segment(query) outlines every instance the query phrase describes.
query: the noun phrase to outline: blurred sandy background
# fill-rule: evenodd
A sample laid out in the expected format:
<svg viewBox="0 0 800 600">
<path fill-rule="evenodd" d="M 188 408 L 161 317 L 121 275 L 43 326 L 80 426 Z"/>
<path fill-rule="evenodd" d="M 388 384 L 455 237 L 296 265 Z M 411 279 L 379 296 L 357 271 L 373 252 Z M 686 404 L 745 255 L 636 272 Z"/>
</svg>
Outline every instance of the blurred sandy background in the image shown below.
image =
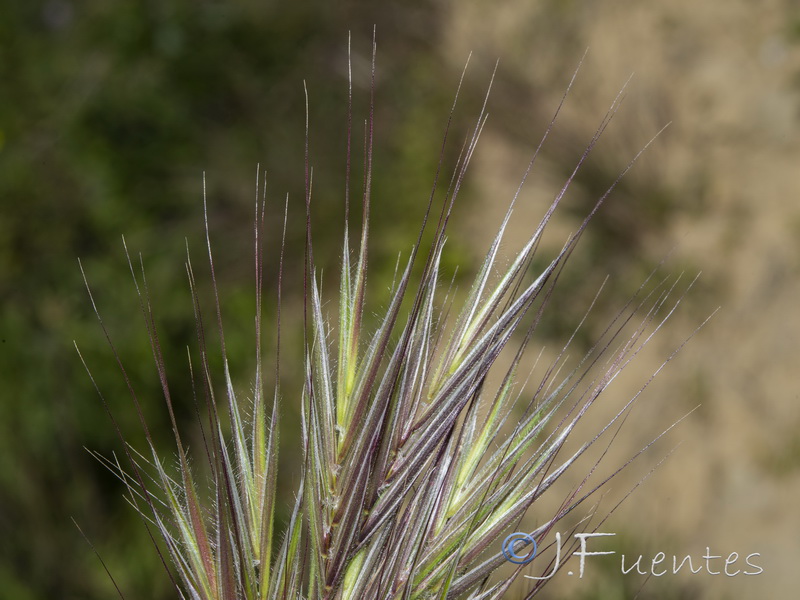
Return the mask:
<svg viewBox="0 0 800 600">
<path fill-rule="evenodd" d="M 518 103 L 498 110 L 510 117 L 487 136 L 476 175 L 483 200 L 468 229 L 478 238 L 487 219 L 497 220 L 500 210 L 492 196 L 509 198 L 535 141 L 584 48 L 589 51 L 561 120 L 569 142 L 588 138 L 620 86 L 634 73 L 624 104 L 597 151 L 619 170 L 662 125 L 672 122 L 629 175 L 629 184 L 612 196 L 601 219 L 614 236 L 617 229 L 633 228 L 644 233 L 630 236 L 616 255 L 613 242 L 597 241 L 593 248 L 607 249 L 609 261 L 596 260 L 592 268 L 611 276 L 611 287 L 641 278 L 634 265 L 639 261 L 656 262 L 675 246 L 666 268 L 692 274 L 702 270 L 699 288 L 689 294 L 690 309 L 672 323 L 659 342 L 662 358 L 718 305 L 723 308 L 662 374 L 634 415 L 633 429 L 659 433 L 655 426 L 699 405 L 699 409 L 670 434 L 671 442 L 681 446 L 601 530 L 629 527 L 635 539 L 627 551 L 702 556 L 707 545 L 717 554 L 762 552 L 764 574 L 752 577 L 700 574 L 667 582 L 670 576 L 648 582 L 639 597 L 724 598 L 784 597 L 797 587 L 795 565 L 800 553 L 800 519 L 797 514 L 800 407 L 797 382 L 799 230 L 800 218 L 800 49 L 797 42 L 797 2 L 640 2 L 510 2 L 491 6 L 484 2 L 460 3 L 454 13 L 447 51 L 455 66 L 469 49 L 484 59 L 499 56 L 501 80 L 518 95 Z M 544 165 L 529 190 L 531 198 L 551 198 L 565 177 L 560 166 Z M 573 581 L 572 592 L 596 598 L 601 589 L 618 590 L 611 597 L 634 597 L 641 579 L 589 590 Z M 595 181 L 578 182 L 576 196 L 598 194 Z M 640 363 L 639 381 L 659 364 L 655 355 Z M 522 235 L 529 219 L 515 220 Z M 526 106 L 536 111 L 537 123 L 526 115 Z M 635 391 L 636 381 L 626 381 L 621 388 Z M 645 442 L 645 433 L 633 431 L 633 437 Z"/>
<path fill-rule="evenodd" d="M 75 257 L 82 257 L 113 333 L 150 408 L 154 426 L 169 443 L 155 378 L 118 239 L 124 233 L 135 251 L 143 251 L 177 374 L 193 330 L 182 271 L 185 236 L 199 256 L 201 173 L 207 171 L 212 225 L 231 323 L 230 343 L 243 389 L 249 385 L 249 338 L 235 326 L 250 323 L 249 236 L 256 162 L 267 168 L 276 215 L 285 193 L 302 198 L 302 79 L 309 83 L 318 223 L 340 216 L 347 31 L 353 31 L 356 109 L 365 107 L 372 23 L 378 23 L 378 139 L 375 187 L 375 284 L 390 281 L 396 251 L 414 231 L 438 155 L 439 137 L 463 64 L 473 52 L 458 115 L 457 133 L 467 132 L 497 58 L 500 66 L 488 108 L 490 115 L 451 237 L 455 263 L 479 257 L 585 49 L 589 51 L 548 145 L 523 195 L 511 231 L 519 240 L 536 223 L 620 88 L 634 72 L 622 107 L 574 185 L 553 227 L 556 246 L 637 152 L 664 124 L 671 122 L 613 194 L 580 245 L 564 289 L 577 297 L 549 332 L 551 345 L 567 331 L 607 274 L 610 279 L 597 322 L 621 304 L 653 266 L 674 249 L 663 272 L 702 276 L 668 326 L 614 390 L 625 398 L 719 305 L 721 310 L 655 381 L 632 415 L 614 458 L 624 457 L 692 409 L 698 409 L 614 486 L 625 491 L 676 445 L 677 450 L 602 527 L 625 538 L 617 550 L 645 554 L 761 553 L 762 575 L 669 577 L 649 580 L 599 568 L 590 583 L 561 575 L 544 597 L 733 599 L 789 597 L 796 588 L 800 543 L 800 396 L 796 387 L 800 245 L 800 7 L 797 1 L 499 1 L 308 4 L 293 8 L 255 1 L 130 3 L 122 7 L 62 0 L 4 4 L 0 9 L 0 302 L 2 320 L 0 420 L 0 585 L 6 598 L 108 598 L 114 590 L 69 518 L 77 518 L 131 598 L 172 598 L 145 535 L 115 482 L 83 449 L 118 452 L 118 445 L 71 344 L 78 339 L 124 428 L 136 432 L 137 422 L 83 291 Z M 340 230 L 318 225 L 319 256 L 335 266 Z M 289 245 L 302 244 L 302 221 L 290 226 Z M 190 424 L 194 413 L 189 407 L 178 417 Z M 186 384 L 176 383 L 176 395 L 190 393 Z"/>
</svg>

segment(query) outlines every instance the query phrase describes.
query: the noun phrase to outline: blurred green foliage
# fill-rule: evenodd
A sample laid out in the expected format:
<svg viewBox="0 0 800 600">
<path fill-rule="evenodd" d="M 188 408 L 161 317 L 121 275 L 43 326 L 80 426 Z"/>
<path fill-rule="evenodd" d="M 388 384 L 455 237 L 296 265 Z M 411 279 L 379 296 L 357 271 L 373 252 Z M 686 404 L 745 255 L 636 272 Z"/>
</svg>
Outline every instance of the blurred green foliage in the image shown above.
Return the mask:
<svg viewBox="0 0 800 600">
<path fill-rule="evenodd" d="M 200 278 L 207 281 L 202 232 L 202 184 L 206 172 L 212 240 L 229 327 L 227 341 L 235 378 L 246 396 L 252 358 L 251 236 L 256 166 L 260 162 L 267 177 L 269 256 L 275 257 L 285 194 L 290 194 L 286 293 L 290 323 L 292 298 L 301 290 L 304 180 L 304 79 L 309 89 L 316 259 L 330 273 L 339 258 L 343 219 L 348 31 L 353 35 L 354 100 L 353 203 L 359 205 L 364 126 L 369 99 L 372 23 L 379 29 L 374 198 L 373 227 L 387 233 L 374 243 L 374 285 L 389 284 L 398 248 L 415 232 L 432 182 L 445 120 L 458 79 L 442 85 L 443 67 L 431 60 L 431 43 L 439 23 L 435 6 L 422 3 L 400 15 L 400 3 L 387 3 L 379 11 L 356 3 L 168 0 L 132 2 L 33 0 L 0 3 L 0 424 L 0 586 L 4 598 L 109 598 L 116 592 L 70 518 L 75 517 L 129 598 L 175 597 L 140 520 L 122 498 L 122 487 L 83 447 L 111 456 L 121 451 L 114 431 L 72 345 L 76 340 L 123 431 L 136 443 L 140 429 L 127 389 L 91 309 L 76 260 L 80 256 L 104 318 L 157 437 L 170 449 L 159 384 L 120 239 L 124 233 L 134 258 L 142 251 L 180 420 L 186 425 L 195 419 L 184 353 L 195 332 L 183 261 L 187 237 Z M 274 269 L 268 272 L 267 294 L 273 295 Z M 354 208 L 352 225 L 357 228 L 361 211 Z M 266 322 L 274 313 L 274 302 L 267 307 Z"/>
</svg>

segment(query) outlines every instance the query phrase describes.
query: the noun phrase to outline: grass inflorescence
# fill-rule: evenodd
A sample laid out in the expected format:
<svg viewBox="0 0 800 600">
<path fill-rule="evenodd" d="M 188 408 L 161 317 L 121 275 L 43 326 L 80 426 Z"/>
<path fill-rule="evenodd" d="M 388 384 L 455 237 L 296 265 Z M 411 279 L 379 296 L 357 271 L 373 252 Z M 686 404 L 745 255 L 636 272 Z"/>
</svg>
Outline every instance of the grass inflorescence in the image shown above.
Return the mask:
<svg viewBox="0 0 800 600">
<path fill-rule="evenodd" d="M 499 578 L 495 572 L 507 563 L 500 544 L 544 494 L 603 436 L 613 439 L 636 398 L 626 401 L 617 413 L 567 450 L 565 444 L 586 413 L 677 307 L 676 282 L 664 281 L 648 293 L 644 286 L 617 315 L 576 366 L 566 367 L 568 342 L 528 385 L 519 384 L 517 372 L 530 373 L 529 350 L 559 275 L 592 217 L 615 186 L 614 182 L 542 271 L 529 275 L 545 229 L 574 178 L 619 106 L 618 96 L 536 228 L 503 267 L 500 255 L 517 196 L 513 199 L 465 295 L 442 282 L 441 263 L 449 220 L 486 119 L 485 103 L 446 186 L 441 183 L 442 158 L 418 238 L 399 265 L 388 305 L 369 331 L 366 316 L 373 123 L 372 107 L 366 122 L 361 232 L 353 251 L 349 227 L 352 91 L 348 114 L 344 233 L 336 323 L 326 317 L 311 235 L 312 174 L 306 154 L 306 231 L 304 289 L 305 346 L 302 358 L 304 381 L 301 397 L 287 400 L 301 405 L 302 467 L 289 520 L 280 527 L 276 522 L 276 504 L 288 494 L 278 494 L 278 437 L 297 433 L 281 429 L 280 342 L 283 251 L 278 264 L 277 364 L 266 368 L 262 348 L 265 202 L 257 188 L 255 218 L 255 384 L 251 402 L 238 398 L 228 365 L 210 236 L 206 238 L 223 366 L 221 387 L 209 360 L 204 317 L 192 262 L 187 259 L 187 273 L 194 301 L 198 351 L 190 356 L 190 367 L 209 418 L 202 431 L 211 490 L 200 484 L 178 427 L 145 276 L 129 259 L 177 447 L 177 470 L 167 468 L 163 449 L 155 447 L 133 385 L 117 357 L 143 426 L 147 449 L 136 451 L 113 420 L 123 444 L 127 468 L 114 458 L 104 459 L 126 484 L 131 502 L 140 513 L 179 595 L 194 600 L 311 598 L 408 600 L 434 598 L 500 599 L 523 571 L 523 565 L 510 565 Z M 543 542 L 555 526 L 629 463 L 625 463 L 600 482 L 589 484 L 604 451 L 547 514 L 535 513 L 538 525 L 528 534 Z M 554 116 L 523 177 L 523 184 L 555 122 Z M 533 597 L 546 582 L 542 579 L 524 593 Z M 549 563 L 533 561 L 533 568 L 545 573 Z M 443 157 L 450 129 L 448 121 L 442 145 Z"/>
</svg>

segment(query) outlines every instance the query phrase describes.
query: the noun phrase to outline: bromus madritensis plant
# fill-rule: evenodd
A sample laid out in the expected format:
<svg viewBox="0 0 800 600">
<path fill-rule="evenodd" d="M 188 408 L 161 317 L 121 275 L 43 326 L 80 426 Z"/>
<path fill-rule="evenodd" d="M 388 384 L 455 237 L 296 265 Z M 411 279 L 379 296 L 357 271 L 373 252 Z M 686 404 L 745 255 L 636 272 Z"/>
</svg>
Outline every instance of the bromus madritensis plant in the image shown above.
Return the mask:
<svg viewBox="0 0 800 600">
<path fill-rule="evenodd" d="M 262 357 L 265 202 L 257 175 L 255 214 L 255 380 L 252 399 L 243 400 L 230 376 L 206 210 L 206 244 L 216 302 L 213 311 L 221 346 L 223 373 L 213 372 L 194 266 L 187 258 L 186 269 L 194 303 L 198 347 L 189 353 L 191 375 L 209 418 L 202 428 L 210 487 L 200 483 L 179 430 L 145 275 L 126 254 L 139 298 L 176 443 L 178 469 L 173 469 L 153 440 L 134 386 L 111 344 L 141 420 L 147 447 L 137 452 L 109 412 L 123 446 L 127 467 L 115 457 L 102 459 L 126 484 L 130 502 L 140 513 L 179 597 L 197 600 L 246 599 L 500 599 L 523 573 L 542 576 L 564 564 L 553 558 L 555 526 L 646 449 L 599 481 L 589 482 L 639 394 L 623 403 L 616 415 L 594 427 L 591 437 L 566 445 L 577 424 L 674 311 L 683 296 L 671 280 L 641 288 L 619 312 L 576 366 L 567 366 L 568 341 L 549 364 L 536 366 L 535 384 L 531 385 L 529 354 L 558 278 L 590 221 L 620 179 L 613 183 L 542 270 L 530 276 L 545 228 L 573 180 L 617 110 L 621 96 L 617 97 L 530 237 L 506 260 L 500 252 L 519 192 L 514 197 L 469 287 L 463 294 L 439 279 L 448 223 L 486 120 L 485 103 L 449 177 L 441 160 L 417 239 L 399 263 L 388 304 L 373 327 L 366 318 L 373 144 L 373 97 L 365 129 L 361 232 L 352 249 L 350 229 L 352 88 L 351 84 L 346 145 L 345 211 L 337 320 L 327 317 L 311 238 L 312 172 L 306 143 L 304 301 L 305 344 L 302 358 L 304 381 L 301 397 L 284 398 L 280 388 L 280 303 L 284 260 L 283 243 L 278 261 L 276 365 L 266 366 Z M 279 431 L 284 436 L 301 435 L 302 467 L 289 522 L 276 524 Z M 504 538 L 519 527 L 526 513 L 538 523 L 529 533 L 542 552 L 528 565 L 509 563 L 500 548 Z M 597 442 L 604 447 L 548 513 L 537 511 L 538 501 Z M 281 430 L 281 404 L 302 405 L 300 432 Z M 559 105 L 520 183 L 521 188 L 558 116 Z M 526 580 L 525 597 L 534 596 L 549 579 Z M 284 240 L 290 204 L 287 198 L 282 225 Z M 90 289 L 90 297 L 106 336 L 110 340 Z M 573 528 L 598 527 L 580 518 Z M 449 119 L 442 143 L 442 158 L 450 131 Z"/>
</svg>

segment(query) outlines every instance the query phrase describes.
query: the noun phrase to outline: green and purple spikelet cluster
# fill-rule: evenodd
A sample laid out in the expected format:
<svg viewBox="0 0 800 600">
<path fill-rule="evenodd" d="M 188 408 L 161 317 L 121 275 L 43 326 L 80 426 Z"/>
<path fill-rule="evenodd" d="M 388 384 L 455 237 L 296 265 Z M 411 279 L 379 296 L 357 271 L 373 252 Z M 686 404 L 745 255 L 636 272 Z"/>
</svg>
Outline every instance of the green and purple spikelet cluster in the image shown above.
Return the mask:
<svg viewBox="0 0 800 600">
<path fill-rule="evenodd" d="M 224 387 L 214 385 L 192 262 L 186 266 L 195 303 L 200 379 L 209 417 L 204 436 L 212 493 L 200 490 L 177 426 L 143 271 L 134 275 L 177 445 L 178 475 L 170 475 L 145 423 L 133 386 L 128 382 L 149 446 L 142 455 L 125 443 L 128 467 L 106 460 L 127 485 L 131 502 L 141 512 L 178 593 L 193 600 L 362 599 L 401 600 L 436 598 L 501 599 L 524 567 L 510 564 L 499 578 L 492 574 L 506 563 L 500 543 L 544 493 L 606 432 L 623 422 L 635 398 L 625 403 L 612 420 L 595 429 L 595 436 L 562 453 L 565 442 L 585 413 L 663 323 L 681 300 L 668 301 L 675 288 L 662 283 L 655 292 L 636 294 L 576 367 L 563 376 L 566 345 L 524 396 L 516 377 L 536 330 L 560 272 L 593 215 L 614 184 L 544 269 L 532 278 L 528 274 L 544 230 L 573 179 L 617 109 L 618 97 L 588 144 L 583 155 L 529 238 L 503 268 L 497 265 L 515 196 L 465 296 L 446 291 L 439 278 L 447 224 L 486 118 L 482 112 L 462 151 L 439 210 L 435 208 L 438 172 L 420 233 L 396 276 L 390 302 L 371 333 L 364 326 L 372 165 L 372 114 L 367 121 L 362 231 L 352 260 L 350 233 L 345 222 L 336 329 L 324 315 L 308 224 L 306 248 L 304 384 L 302 394 L 302 471 L 291 518 L 279 532 L 275 523 L 281 395 L 279 388 L 280 357 L 274 380 L 265 376 L 261 345 L 264 202 L 257 200 L 255 224 L 256 318 L 256 370 L 252 410 L 247 418 L 229 373 L 218 297 L 216 311 L 224 365 Z M 539 527 L 529 533 L 543 545 L 556 524 L 608 480 L 588 485 L 599 458 L 550 514 L 535 513 Z M 306 216 L 310 223 L 311 176 L 306 160 Z M 350 193 L 350 120 L 348 116 L 347 197 Z M 528 598 L 540 590 L 544 580 L 525 586 Z M 505 351 L 503 373 L 488 379 Z M 552 565 L 543 560 L 531 564 L 542 574 Z M 210 243 L 207 239 L 212 280 L 216 284 Z M 432 241 L 423 245 L 424 230 L 433 229 Z M 283 260 L 281 251 L 278 287 L 279 308 Z M 542 147 L 540 142 L 523 182 Z"/>
</svg>

